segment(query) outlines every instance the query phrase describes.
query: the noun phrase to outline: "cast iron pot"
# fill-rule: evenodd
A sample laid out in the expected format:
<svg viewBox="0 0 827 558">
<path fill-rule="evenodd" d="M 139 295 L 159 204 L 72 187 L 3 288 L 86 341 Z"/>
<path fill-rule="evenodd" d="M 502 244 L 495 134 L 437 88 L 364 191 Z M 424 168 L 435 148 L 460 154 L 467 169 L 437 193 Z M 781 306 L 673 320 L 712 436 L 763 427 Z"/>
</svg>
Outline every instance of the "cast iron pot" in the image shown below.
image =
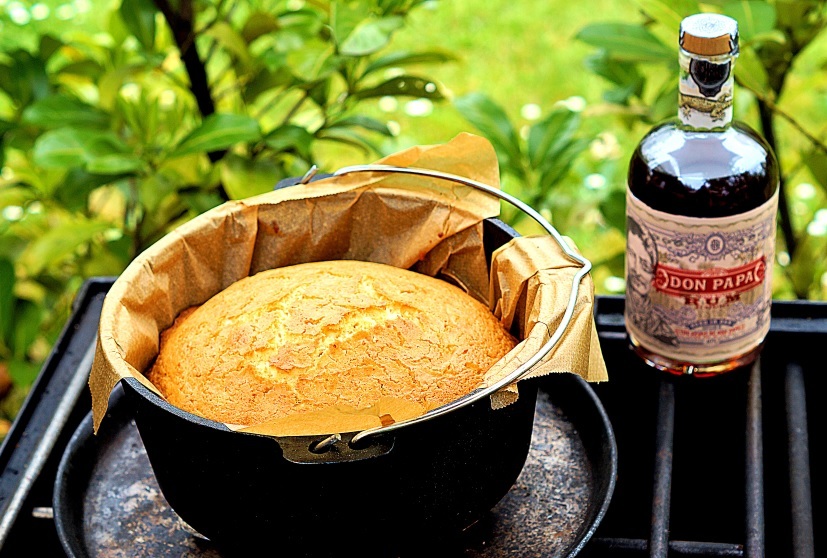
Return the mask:
<svg viewBox="0 0 827 558">
<path fill-rule="evenodd" d="M 161 490 L 173 509 L 192 527 L 224 549 L 242 554 L 261 548 L 292 549 L 292 553 L 321 554 L 392 547 L 394 540 L 431 539 L 458 531 L 474 523 L 507 493 L 524 465 L 531 440 L 537 388 L 535 381 L 521 381 L 519 401 L 501 410 L 492 410 L 488 397 L 422 423 L 414 424 L 351 444 L 352 432 L 324 451 L 313 450 L 324 436 L 276 438 L 230 431 L 223 424 L 192 415 L 173 406 L 130 377 L 121 383 Z M 484 221 L 484 240 L 487 254 L 518 234 L 498 220 Z"/>
</svg>

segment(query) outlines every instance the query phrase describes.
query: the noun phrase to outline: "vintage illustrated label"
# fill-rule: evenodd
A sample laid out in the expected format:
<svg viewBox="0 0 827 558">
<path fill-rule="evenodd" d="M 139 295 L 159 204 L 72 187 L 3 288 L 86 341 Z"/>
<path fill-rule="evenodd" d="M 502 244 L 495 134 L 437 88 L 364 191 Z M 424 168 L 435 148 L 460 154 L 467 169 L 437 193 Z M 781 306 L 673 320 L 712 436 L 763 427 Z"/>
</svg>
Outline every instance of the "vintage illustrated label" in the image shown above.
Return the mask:
<svg viewBox="0 0 827 558">
<path fill-rule="evenodd" d="M 778 194 L 756 209 L 737 215 L 718 218 L 697 218 L 674 215 L 652 209 L 627 190 L 626 313 L 626 326 L 631 336 L 650 351 L 672 359 L 702 364 L 726 360 L 749 351 L 761 342 L 769 329 L 771 298 L 771 272 L 774 258 L 775 228 Z"/>
</svg>

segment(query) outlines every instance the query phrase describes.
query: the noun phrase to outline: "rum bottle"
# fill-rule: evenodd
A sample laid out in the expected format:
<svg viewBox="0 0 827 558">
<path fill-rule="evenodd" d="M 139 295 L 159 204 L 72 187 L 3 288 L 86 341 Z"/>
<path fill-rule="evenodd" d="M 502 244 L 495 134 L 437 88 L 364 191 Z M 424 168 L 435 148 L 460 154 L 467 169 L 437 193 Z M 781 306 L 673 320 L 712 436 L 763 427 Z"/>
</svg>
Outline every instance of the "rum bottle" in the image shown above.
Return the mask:
<svg viewBox="0 0 827 558">
<path fill-rule="evenodd" d="M 680 69 L 678 117 L 653 128 L 642 140 L 630 160 L 627 191 L 626 326 L 632 347 L 650 366 L 676 374 L 713 375 L 748 364 L 757 357 L 769 328 L 779 177 L 777 161 L 768 144 L 748 126 L 732 121 L 733 65 L 738 54 L 738 29 L 736 20 L 717 14 L 698 14 L 683 19 L 680 31 Z"/>
</svg>

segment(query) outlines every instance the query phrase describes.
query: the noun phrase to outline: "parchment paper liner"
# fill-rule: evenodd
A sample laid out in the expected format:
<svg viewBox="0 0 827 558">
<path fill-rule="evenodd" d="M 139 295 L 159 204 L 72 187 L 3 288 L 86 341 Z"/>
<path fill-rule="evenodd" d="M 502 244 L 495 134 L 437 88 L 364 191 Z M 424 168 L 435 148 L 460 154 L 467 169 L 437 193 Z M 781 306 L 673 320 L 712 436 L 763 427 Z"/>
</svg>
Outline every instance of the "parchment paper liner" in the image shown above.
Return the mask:
<svg viewBox="0 0 827 558">
<path fill-rule="evenodd" d="M 551 237 L 524 238 L 513 240 L 495 252 L 489 277 L 482 242 L 482 220 L 499 214 L 499 201 L 472 188 L 436 179 L 384 173 L 359 173 L 291 187 L 245 200 L 226 203 L 177 228 L 137 257 L 114 283 L 102 308 L 95 358 L 90 377 L 95 431 L 103 421 L 112 389 L 122 378 L 133 377 L 156 393 L 160 393 L 143 375 L 157 355 L 160 334 L 182 310 L 202 303 L 237 280 L 263 270 L 312 261 L 347 259 L 379 262 L 450 279 L 490 306 L 507 328 L 517 323 L 521 342 L 486 374 L 486 383 L 502 377 L 533 354 L 548 339 L 563 315 L 578 264 L 568 259 Z M 384 397 L 369 409 L 332 408 L 329 412 L 303 413 L 257 425 L 249 425 L 243 430 L 276 436 L 335 433 L 361 430 L 413 417 L 427 411 L 415 403 Z M 531 372 L 530 377 L 556 372 L 573 372 L 590 382 L 608 380 L 593 320 L 593 286 L 588 275 L 581 281 L 580 294 L 572 321 L 555 349 Z M 463 133 L 447 144 L 412 148 L 380 160 L 381 164 L 426 168 L 456 174 L 499 187 L 496 155 L 486 139 Z M 517 400 L 517 388 L 512 385 L 492 396 L 492 407 L 499 408 Z"/>
</svg>

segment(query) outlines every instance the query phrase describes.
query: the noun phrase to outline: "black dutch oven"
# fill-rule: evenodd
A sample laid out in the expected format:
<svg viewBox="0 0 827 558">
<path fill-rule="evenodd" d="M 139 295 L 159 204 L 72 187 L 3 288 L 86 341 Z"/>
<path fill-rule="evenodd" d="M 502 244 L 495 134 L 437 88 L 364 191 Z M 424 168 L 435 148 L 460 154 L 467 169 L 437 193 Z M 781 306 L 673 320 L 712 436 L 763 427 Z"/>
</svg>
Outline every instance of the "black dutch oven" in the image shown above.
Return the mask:
<svg viewBox="0 0 827 558">
<path fill-rule="evenodd" d="M 350 441 L 355 433 L 345 434 L 340 442 L 319 450 L 316 446 L 325 436 L 271 437 L 230 431 L 225 425 L 187 413 L 173 406 L 130 377 L 121 383 L 160 487 L 169 504 L 190 526 L 227 550 L 242 553 L 265 544 L 310 553 L 336 553 L 341 544 L 392 545 L 393 541 L 425 536 L 431 539 L 460 530 L 474 523 L 507 493 L 523 467 L 530 446 L 537 389 L 535 381 L 521 381 L 517 403 L 495 411 L 487 397 L 444 415 L 354 444 Z M 517 234 L 499 220 L 487 220 L 483 226 L 487 254 Z"/>
<path fill-rule="evenodd" d="M 131 377 L 122 382 L 125 400 L 131 411 L 162 493 L 182 519 L 229 554 L 259 555 L 260 549 L 271 549 L 281 555 L 368 553 L 394 551 L 394 541 L 431 541 L 462 530 L 476 522 L 508 492 L 524 465 L 530 445 L 538 386 L 534 379 L 519 382 L 519 401 L 503 409 L 493 410 L 488 396 L 427 420 L 375 435 L 347 433 L 330 445 L 324 436 L 272 437 L 231 431 L 223 424 L 189 414 L 173 406 Z M 484 220 L 484 245 L 489 262 L 493 251 L 518 234 L 498 219 Z M 589 530 L 581 538 L 587 540 L 608 505 L 613 477 L 595 510 Z M 297 183 L 294 179 L 277 187 Z"/>
</svg>

